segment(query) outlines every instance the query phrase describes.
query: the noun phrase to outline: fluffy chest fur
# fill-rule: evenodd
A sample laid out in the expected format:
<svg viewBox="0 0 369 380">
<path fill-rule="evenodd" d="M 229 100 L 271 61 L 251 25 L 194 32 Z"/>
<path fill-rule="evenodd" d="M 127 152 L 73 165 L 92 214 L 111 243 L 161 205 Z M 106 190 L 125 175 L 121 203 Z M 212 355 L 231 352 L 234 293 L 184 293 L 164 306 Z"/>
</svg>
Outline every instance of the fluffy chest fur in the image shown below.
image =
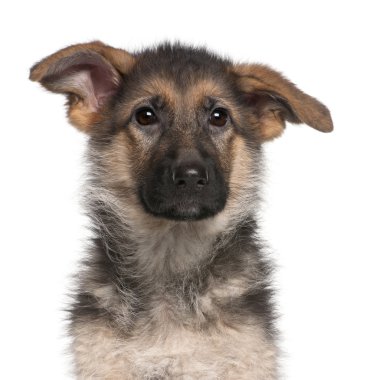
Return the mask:
<svg viewBox="0 0 369 380">
<path fill-rule="evenodd" d="M 77 327 L 74 333 L 77 337 L 74 343 L 73 347 L 78 367 L 78 378 L 83 379 L 153 379 L 256 379 L 265 380 L 274 379 L 276 375 L 275 371 L 276 349 L 256 323 L 252 323 L 247 327 L 243 326 L 238 329 L 230 328 L 223 325 L 205 332 L 196 332 L 171 324 L 162 325 L 148 334 L 147 327 L 135 332 L 135 337 L 126 339 L 120 336 L 118 328 L 96 322 Z"/>
<path fill-rule="evenodd" d="M 168 229 L 164 235 L 152 235 L 140 244 L 130 248 L 135 249 L 134 260 L 132 258 L 114 274 L 108 269 L 112 261 L 116 270 L 117 251 L 106 255 L 106 246 L 112 247 L 111 235 L 107 236 L 105 244 L 97 245 L 92 252 L 94 257 L 83 274 L 85 281 L 73 313 L 72 333 L 77 373 L 80 379 L 92 378 L 101 379 L 275 379 L 277 349 L 274 344 L 269 311 L 268 265 L 261 260 L 257 244 L 251 243 L 250 236 L 254 234 L 253 223 L 249 223 L 235 236 L 218 240 L 214 226 L 206 231 L 207 223 L 201 222 L 195 228 L 181 224 Z M 248 239 L 248 244 L 239 244 L 238 238 Z M 104 271 L 102 263 L 109 266 Z M 202 240 L 198 239 L 200 229 Z M 106 273 L 110 273 L 111 277 L 107 278 Z"/>
</svg>

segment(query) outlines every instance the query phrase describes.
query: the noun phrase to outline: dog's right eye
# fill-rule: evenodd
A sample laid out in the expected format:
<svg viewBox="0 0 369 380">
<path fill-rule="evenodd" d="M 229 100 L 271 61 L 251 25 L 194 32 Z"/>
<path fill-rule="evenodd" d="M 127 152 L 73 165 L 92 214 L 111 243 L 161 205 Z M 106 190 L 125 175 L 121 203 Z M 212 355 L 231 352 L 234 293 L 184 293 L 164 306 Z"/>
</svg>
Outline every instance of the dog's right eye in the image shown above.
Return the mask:
<svg viewBox="0 0 369 380">
<path fill-rule="evenodd" d="M 135 118 L 138 123 L 143 126 L 152 125 L 152 124 L 156 124 L 158 120 L 157 117 L 154 112 L 151 108 L 142 108 L 135 113 Z"/>
</svg>

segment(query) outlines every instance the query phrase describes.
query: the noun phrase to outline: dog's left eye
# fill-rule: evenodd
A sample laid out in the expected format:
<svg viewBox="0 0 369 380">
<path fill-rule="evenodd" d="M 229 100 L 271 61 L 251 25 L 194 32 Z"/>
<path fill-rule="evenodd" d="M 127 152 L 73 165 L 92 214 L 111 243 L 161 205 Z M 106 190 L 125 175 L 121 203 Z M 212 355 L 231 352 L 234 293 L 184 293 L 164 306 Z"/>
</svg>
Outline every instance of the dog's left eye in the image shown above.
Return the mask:
<svg viewBox="0 0 369 380">
<path fill-rule="evenodd" d="M 135 118 L 137 122 L 141 125 L 145 126 L 150 125 L 157 123 L 158 120 L 157 117 L 152 109 L 147 107 L 139 110 L 135 113 Z"/>
<path fill-rule="evenodd" d="M 216 108 L 218 109 L 213 110 L 210 116 L 209 121 L 209 122 L 212 126 L 221 127 L 225 126 L 228 120 L 228 115 L 227 111 L 221 108 Z"/>
</svg>

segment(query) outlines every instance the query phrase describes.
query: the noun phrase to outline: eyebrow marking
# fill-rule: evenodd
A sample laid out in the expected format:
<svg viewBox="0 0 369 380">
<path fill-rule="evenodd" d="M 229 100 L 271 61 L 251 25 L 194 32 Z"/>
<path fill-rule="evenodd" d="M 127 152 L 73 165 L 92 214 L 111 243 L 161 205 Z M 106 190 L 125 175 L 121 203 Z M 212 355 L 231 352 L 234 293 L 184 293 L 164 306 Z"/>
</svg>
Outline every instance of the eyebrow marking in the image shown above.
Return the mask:
<svg viewBox="0 0 369 380">
<path fill-rule="evenodd" d="M 209 111 L 212 109 L 217 102 L 218 101 L 214 98 L 210 96 L 205 96 L 205 98 L 203 102 L 204 108 Z"/>
</svg>

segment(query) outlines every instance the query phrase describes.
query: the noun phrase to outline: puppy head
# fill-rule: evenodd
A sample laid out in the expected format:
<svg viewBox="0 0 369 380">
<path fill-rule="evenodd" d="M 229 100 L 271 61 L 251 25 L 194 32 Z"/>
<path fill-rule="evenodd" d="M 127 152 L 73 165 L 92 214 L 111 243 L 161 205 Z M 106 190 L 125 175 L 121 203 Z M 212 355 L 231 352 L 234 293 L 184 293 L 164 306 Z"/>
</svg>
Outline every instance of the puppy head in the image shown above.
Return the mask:
<svg viewBox="0 0 369 380">
<path fill-rule="evenodd" d="M 266 66 L 254 64 L 235 65 L 204 50 L 172 45 L 163 45 L 134 55 L 97 42 L 68 47 L 46 58 L 31 69 L 31 79 L 39 82 L 50 91 L 67 94 L 68 100 L 68 113 L 71 123 L 90 136 L 91 157 L 99 182 L 119 199 L 134 208 L 137 214 L 181 221 L 198 220 L 226 214 L 228 219 L 240 214 L 244 217 L 252 207 L 258 176 L 261 144 L 282 134 L 286 121 L 293 123 L 304 123 L 320 131 L 329 132 L 333 127 L 328 109 L 318 101 L 300 90 L 280 74 Z"/>
</svg>

